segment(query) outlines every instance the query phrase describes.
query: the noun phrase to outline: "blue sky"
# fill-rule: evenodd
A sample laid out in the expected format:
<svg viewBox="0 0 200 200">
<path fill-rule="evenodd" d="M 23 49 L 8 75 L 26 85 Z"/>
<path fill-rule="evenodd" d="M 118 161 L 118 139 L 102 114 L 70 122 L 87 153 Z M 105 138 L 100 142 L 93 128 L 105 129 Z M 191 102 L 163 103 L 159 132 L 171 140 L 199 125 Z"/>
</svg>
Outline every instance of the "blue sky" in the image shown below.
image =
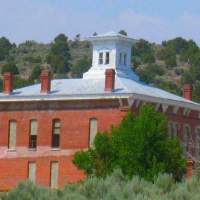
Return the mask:
<svg viewBox="0 0 200 200">
<path fill-rule="evenodd" d="M 123 29 L 127 30 L 130 36 L 136 38 L 143 38 L 148 40 L 157 42 L 178 36 L 192 39 L 200 44 L 200 0 L 0 0 L 0 36 L 7 36 L 11 41 L 19 43 L 23 41 L 32 39 L 42 42 L 47 42 L 52 41 L 57 34 L 62 32 L 72 38 L 79 33 L 84 37 L 90 36 L 94 32 L 101 33 Z"/>
</svg>

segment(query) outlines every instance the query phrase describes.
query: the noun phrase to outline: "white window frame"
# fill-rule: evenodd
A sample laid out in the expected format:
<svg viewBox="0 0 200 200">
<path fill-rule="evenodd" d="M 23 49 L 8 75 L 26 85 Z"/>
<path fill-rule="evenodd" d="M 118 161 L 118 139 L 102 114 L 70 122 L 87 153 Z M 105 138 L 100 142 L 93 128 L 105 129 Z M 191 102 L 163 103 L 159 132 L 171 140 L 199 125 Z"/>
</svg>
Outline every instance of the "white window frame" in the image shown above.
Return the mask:
<svg viewBox="0 0 200 200">
<path fill-rule="evenodd" d="M 96 135 L 98 132 L 98 122 L 97 118 L 90 118 L 89 123 L 89 146 L 91 147 L 93 145 L 94 139 Z"/>
<path fill-rule="evenodd" d="M 59 162 L 57 161 L 51 161 L 50 168 L 51 172 L 50 181 L 50 186 L 53 190 L 54 189 L 58 188 L 59 174 Z M 57 171 L 54 171 L 55 170 Z"/>
<path fill-rule="evenodd" d="M 9 120 L 9 132 L 8 143 L 8 147 L 9 151 L 16 151 L 17 134 L 17 121 L 13 119 L 11 120 Z M 15 125 L 15 127 L 11 127 L 12 123 L 16 124 Z M 14 133 L 12 132 L 13 130 L 14 132 Z M 10 138 L 13 137 L 15 138 Z"/>
<path fill-rule="evenodd" d="M 36 162 L 34 161 L 29 161 L 28 164 L 28 177 L 29 181 L 33 182 L 34 184 L 36 181 L 36 169 L 37 171 L 36 166 Z"/>
</svg>

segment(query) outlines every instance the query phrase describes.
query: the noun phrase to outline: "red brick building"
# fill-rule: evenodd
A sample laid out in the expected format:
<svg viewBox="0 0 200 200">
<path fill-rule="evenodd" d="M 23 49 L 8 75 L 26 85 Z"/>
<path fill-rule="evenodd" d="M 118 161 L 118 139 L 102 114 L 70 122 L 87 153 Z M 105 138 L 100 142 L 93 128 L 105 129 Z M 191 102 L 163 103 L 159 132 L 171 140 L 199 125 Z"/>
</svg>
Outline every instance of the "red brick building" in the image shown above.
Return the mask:
<svg viewBox="0 0 200 200">
<path fill-rule="evenodd" d="M 183 144 L 185 150 L 194 160 L 200 157 L 200 105 L 191 101 L 192 95 L 192 89 L 190 85 L 186 85 L 183 90 L 184 99 L 175 95 L 140 82 L 137 76 L 130 68 L 131 52 L 132 45 L 135 41 L 119 34 L 110 33 L 89 38 L 93 45 L 93 61 L 92 66 L 89 71 L 84 74 L 82 79 L 65 79 L 51 80 L 51 75 L 48 70 L 44 70 L 41 75 L 41 84 L 37 84 L 23 88 L 12 90 L 12 75 L 9 73 L 4 74 L 4 87 L 3 91 L 0 95 L 0 190 L 6 190 L 15 187 L 20 181 L 29 179 L 41 185 L 53 187 L 61 187 L 68 182 L 75 182 L 86 176 L 74 166 L 72 162 L 74 152 L 81 149 L 86 149 L 92 144 L 95 134 L 99 131 L 109 130 L 112 125 L 118 125 L 129 108 L 136 113 L 141 105 L 148 103 L 154 104 L 157 111 L 166 113 L 169 123 L 169 133 L 171 137 L 179 137 Z"/>
</svg>

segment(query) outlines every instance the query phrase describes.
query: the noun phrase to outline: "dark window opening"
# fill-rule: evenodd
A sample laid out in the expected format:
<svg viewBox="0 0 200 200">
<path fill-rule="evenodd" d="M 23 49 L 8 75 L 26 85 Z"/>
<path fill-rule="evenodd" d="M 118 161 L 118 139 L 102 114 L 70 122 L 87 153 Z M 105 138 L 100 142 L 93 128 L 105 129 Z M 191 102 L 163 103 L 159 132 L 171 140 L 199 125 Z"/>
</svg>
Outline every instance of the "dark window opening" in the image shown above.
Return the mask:
<svg viewBox="0 0 200 200">
<path fill-rule="evenodd" d="M 53 120 L 53 124 L 52 137 L 52 148 L 59 148 L 60 144 L 60 129 L 61 125 L 60 120 L 56 119 L 57 120 Z"/>
<path fill-rule="evenodd" d="M 37 147 L 37 135 L 30 135 L 29 144 L 29 148 L 34 149 L 38 148 Z"/>
<path fill-rule="evenodd" d="M 106 57 L 105 64 L 109 64 L 110 58 L 110 53 L 108 52 L 106 52 Z"/>
<path fill-rule="evenodd" d="M 52 141 L 52 148 L 59 148 L 60 144 L 60 135 L 53 134 Z"/>
<path fill-rule="evenodd" d="M 103 52 L 99 53 L 99 64 L 103 64 L 103 53 L 101 53 Z"/>
</svg>

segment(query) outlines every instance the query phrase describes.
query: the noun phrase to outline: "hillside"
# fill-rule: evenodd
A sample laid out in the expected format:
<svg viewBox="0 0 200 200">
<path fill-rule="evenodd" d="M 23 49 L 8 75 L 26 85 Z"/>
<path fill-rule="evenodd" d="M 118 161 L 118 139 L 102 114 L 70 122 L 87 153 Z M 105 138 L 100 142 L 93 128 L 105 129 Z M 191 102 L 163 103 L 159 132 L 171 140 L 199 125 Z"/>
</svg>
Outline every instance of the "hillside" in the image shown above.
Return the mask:
<svg viewBox="0 0 200 200">
<path fill-rule="evenodd" d="M 50 68 L 54 74 L 54 77 L 81 77 L 82 73 L 88 70 L 91 65 L 91 57 L 92 52 L 88 41 L 82 41 L 79 33 L 73 40 L 69 40 L 64 34 L 59 34 L 51 44 L 44 44 L 33 41 L 27 41 L 18 45 L 9 43 L 11 42 L 5 37 L 0 38 L 0 64 L 1 72 L 10 71 L 14 72 L 16 75 L 15 87 L 19 87 L 33 83 L 38 81 L 38 77 L 42 68 Z M 168 41 L 164 41 L 160 44 L 151 43 L 142 39 L 133 47 L 132 60 L 134 69 L 139 75 L 141 80 L 145 82 L 167 90 L 180 95 L 181 93 L 181 89 L 184 83 L 191 83 L 194 87 L 194 99 L 200 102 L 200 49 L 194 41 L 184 39 L 179 37 Z M 0 86 L 2 85 L 2 80 Z"/>
</svg>

